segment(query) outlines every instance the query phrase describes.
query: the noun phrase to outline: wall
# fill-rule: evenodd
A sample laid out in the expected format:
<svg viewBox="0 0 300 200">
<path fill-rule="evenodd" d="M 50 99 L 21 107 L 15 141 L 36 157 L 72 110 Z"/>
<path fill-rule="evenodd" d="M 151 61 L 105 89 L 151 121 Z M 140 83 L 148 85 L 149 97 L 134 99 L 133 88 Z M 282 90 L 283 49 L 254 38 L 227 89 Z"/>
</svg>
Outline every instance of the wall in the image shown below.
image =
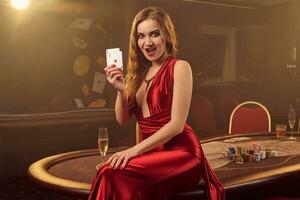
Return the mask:
<svg viewBox="0 0 300 200">
<path fill-rule="evenodd" d="M 109 126 L 110 134 L 110 146 L 133 145 L 135 141 L 135 122 L 131 121 L 126 125 L 122 127 L 113 119 L 105 120 L 98 116 L 91 120 L 86 122 L 86 115 L 81 115 L 71 118 L 83 121 L 69 122 L 62 123 L 60 118 L 54 123 L 50 121 L 33 123 L 23 126 L 14 125 L 6 126 L 3 121 L 13 119 L 18 123 L 22 123 L 23 118 L 18 120 L 24 114 L 41 113 L 50 116 L 58 114 L 66 110 L 77 110 L 73 98 L 80 98 L 85 106 L 102 97 L 107 102 L 105 108 L 113 108 L 116 92 L 107 83 L 102 94 L 91 91 L 95 72 L 103 72 L 105 61 L 96 59 L 105 56 L 105 48 L 119 47 L 124 52 L 124 63 L 126 63 L 128 36 L 130 27 L 128 26 L 131 10 L 135 7 L 124 1 L 95 1 L 59 1 L 32 4 L 29 10 L 18 12 L 7 5 L 0 4 L 0 22 L 1 26 L 0 37 L 0 90 L 2 98 L 0 100 L 0 113 L 1 117 L 0 128 L 0 168 L 1 176 L 10 176 L 25 175 L 28 167 L 31 163 L 47 156 L 70 151 L 93 148 L 97 148 L 97 129 L 101 126 Z M 73 64 L 76 57 L 84 54 L 90 58 L 89 70 L 83 75 L 79 76 L 74 73 Z M 70 23 L 79 18 L 93 19 L 89 29 L 85 30 L 70 28 Z M 74 38 L 83 39 L 88 45 L 85 49 L 77 48 L 73 42 Z M 85 96 L 81 90 L 84 83 L 89 87 L 89 94 Z M 54 98 L 58 99 L 56 108 L 52 106 Z M 35 121 L 30 119 L 25 122 Z"/>
<path fill-rule="evenodd" d="M 68 1 L 52 2 L 48 1 L 43 3 L 33 2 L 28 10 L 18 11 L 8 6 L 1 6 L 1 32 L 0 36 L 1 48 L 0 91 L 2 95 L 0 109 L 0 113 L 30 113 L 51 112 L 60 111 L 53 104 L 61 99 L 65 105 L 65 110 L 77 109 L 73 99 L 78 98 L 82 100 L 84 106 L 88 107 L 91 103 L 99 99 L 104 99 L 107 107 L 114 107 L 114 90 L 107 84 L 102 93 L 92 91 L 95 72 L 104 73 L 103 69 L 106 64 L 105 52 L 106 48 L 120 47 L 124 54 L 124 63 L 126 63 L 128 26 L 127 13 L 131 11 L 125 1 Z M 80 22 L 81 19 L 91 20 L 84 29 L 84 22 Z M 84 54 L 81 60 L 75 60 Z"/>
</svg>

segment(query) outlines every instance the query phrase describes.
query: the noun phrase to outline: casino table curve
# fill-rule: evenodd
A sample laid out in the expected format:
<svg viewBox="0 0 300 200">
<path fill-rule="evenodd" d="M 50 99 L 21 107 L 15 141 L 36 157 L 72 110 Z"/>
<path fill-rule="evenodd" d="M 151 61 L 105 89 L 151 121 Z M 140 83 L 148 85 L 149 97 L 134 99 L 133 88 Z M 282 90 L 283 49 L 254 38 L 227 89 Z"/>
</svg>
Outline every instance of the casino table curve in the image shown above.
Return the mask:
<svg viewBox="0 0 300 200">
<path fill-rule="evenodd" d="M 28 175 L 30 179 L 40 186 L 61 193 L 84 197 L 88 196 L 91 184 L 96 173 L 96 166 L 101 160 L 98 149 L 89 149 L 59 154 L 44 158 L 32 164 L 28 169 Z M 222 167 L 214 169 L 217 175 L 224 186 L 227 197 L 235 197 L 246 190 L 270 187 L 275 190 L 278 185 L 282 183 L 286 183 L 297 182 L 300 178 L 300 152 L 298 154 L 267 159 L 259 162 L 252 162 L 241 164 L 232 162 Z M 183 199 L 205 198 L 205 185 L 201 180 L 198 185 L 189 191 L 176 194 L 168 199 L 176 200 Z M 274 133 L 252 133 L 254 134 L 232 135 L 228 135 L 204 140 L 200 143 L 204 145 L 216 141 L 222 141 L 229 138 L 242 137 L 246 136 L 253 138 L 253 141 L 259 140 L 255 138 L 274 139 L 275 137 Z M 128 147 L 114 147 L 109 150 L 108 154 L 127 148 Z M 300 145 L 300 138 L 297 134 L 299 143 Z"/>
</svg>

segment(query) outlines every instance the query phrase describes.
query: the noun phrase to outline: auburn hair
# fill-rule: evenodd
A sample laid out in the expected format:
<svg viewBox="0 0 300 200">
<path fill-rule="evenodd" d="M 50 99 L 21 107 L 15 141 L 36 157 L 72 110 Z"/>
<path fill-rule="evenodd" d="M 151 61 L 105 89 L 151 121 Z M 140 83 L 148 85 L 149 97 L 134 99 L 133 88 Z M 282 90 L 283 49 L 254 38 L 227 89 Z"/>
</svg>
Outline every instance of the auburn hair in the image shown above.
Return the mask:
<svg viewBox="0 0 300 200">
<path fill-rule="evenodd" d="M 127 73 L 125 78 L 126 84 L 126 93 L 128 101 L 130 107 L 133 106 L 133 102 L 137 91 L 142 82 L 145 77 L 148 70 L 151 65 L 151 62 L 147 60 L 138 46 L 137 29 L 138 25 L 143 21 L 148 19 L 155 20 L 158 24 L 165 40 L 166 50 L 168 55 L 175 57 L 177 52 L 177 41 L 174 26 L 170 16 L 167 12 L 160 8 L 156 7 L 148 7 L 138 12 L 133 21 L 130 34 L 129 43 L 129 49 L 127 69 Z"/>
</svg>

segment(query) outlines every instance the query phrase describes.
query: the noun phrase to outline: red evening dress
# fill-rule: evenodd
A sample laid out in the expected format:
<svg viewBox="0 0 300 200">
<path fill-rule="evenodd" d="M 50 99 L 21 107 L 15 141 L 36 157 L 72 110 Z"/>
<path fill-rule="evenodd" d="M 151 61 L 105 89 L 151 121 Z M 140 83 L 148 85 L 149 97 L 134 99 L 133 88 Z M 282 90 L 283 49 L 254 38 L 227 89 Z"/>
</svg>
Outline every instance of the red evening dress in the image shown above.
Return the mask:
<svg viewBox="0 0 300 200">
<path fill-rule="evenodd" d="M 163 200 L 169 195 L 186 190 L 194 186 L 203 178 L 207 184 L 209 200 L 221 200 L 225 199 L 224 188 L 210 167 L 203 153 L 199 140 L 190 126 L 186 123 L 183 131 L 164 144 L 158 147 L 153 150 L 131 159 L 125 168 L 113 170 L 106 165 L 99 169 L 92 185 L 89 200 Z M 147 97 L 147 101 L 150 113 L 150 117 L 143 117 L 142 112 L 140 107 L 136 105 L 133 109 L 140 127 L 142 138 L 145 139 L 157 131 L 170 121 L 173 91 L 174 72 L 175 58 L 169 57 L 164 63 L 156 74 L 148 91 Z"/>
</svg>

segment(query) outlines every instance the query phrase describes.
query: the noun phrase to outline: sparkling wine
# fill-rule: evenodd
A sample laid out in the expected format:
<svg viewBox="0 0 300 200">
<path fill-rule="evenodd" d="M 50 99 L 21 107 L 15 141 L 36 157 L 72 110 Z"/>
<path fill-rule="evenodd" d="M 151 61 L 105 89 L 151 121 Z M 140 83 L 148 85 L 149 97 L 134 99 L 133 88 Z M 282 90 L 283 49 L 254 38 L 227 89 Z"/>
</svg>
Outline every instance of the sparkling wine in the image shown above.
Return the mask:
<svg viewBox="0 0 300 200">
<path fill-rule="evenodd" d="M 288 120 L 289 125 L 291 129 L 293 128 L 295 124 L 295 120 Z"/>
<path fill-rule="evenodd" d="M 109 141 L 108 139 L 99 139 L 98 142 L 98 147 L 100 152 L 102 156 L 105 156 L 108 149 L 108 145 Z"/>
<path fill-rule="evenodd" d="M 294 108 L 292 108 L 291 104 L 290 107 L 288 115 L 288 122 L 291 129 L 291 137 L 290 135 L 289 139 L 293 140 L 297 139 L 293 136 L 293 129 L 295 124 L 296 118 L 296 112 Z"/>
</svg>

